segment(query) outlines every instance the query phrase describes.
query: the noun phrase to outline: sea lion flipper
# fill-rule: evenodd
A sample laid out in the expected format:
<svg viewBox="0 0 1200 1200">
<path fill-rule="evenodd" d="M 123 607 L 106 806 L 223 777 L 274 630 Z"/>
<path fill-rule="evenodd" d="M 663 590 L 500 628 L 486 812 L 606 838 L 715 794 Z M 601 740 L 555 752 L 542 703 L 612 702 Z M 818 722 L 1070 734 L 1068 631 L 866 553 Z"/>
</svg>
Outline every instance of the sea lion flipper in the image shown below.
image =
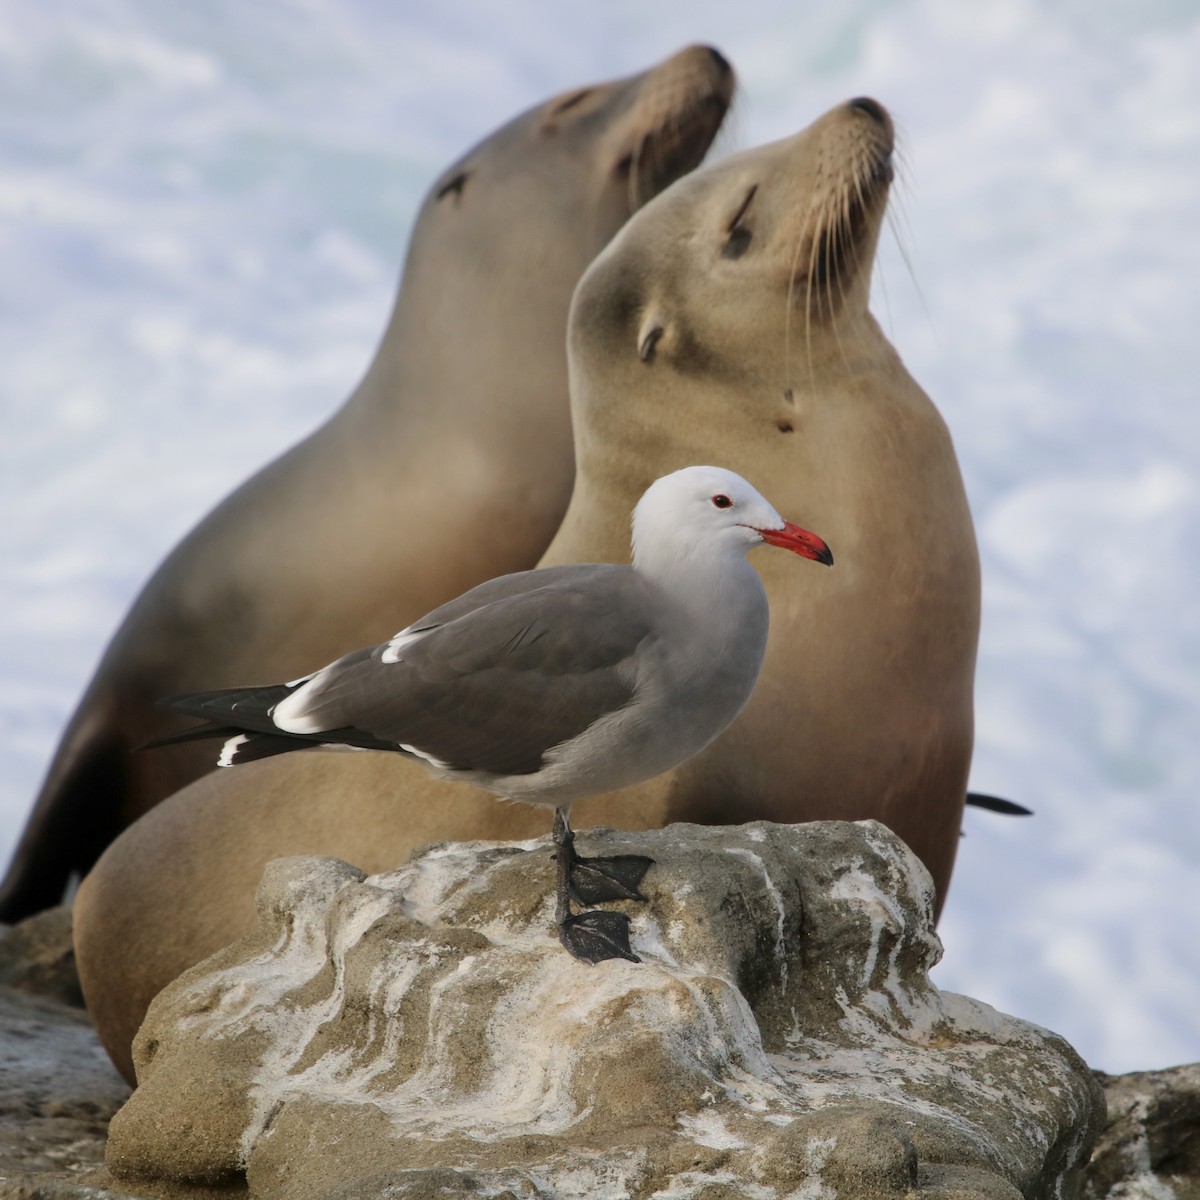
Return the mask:
<svg viewBox="0 0 1200 1200">
<path fill-rule="evenodd" d="M 0 921 L 13 923 L 62 902 L 73 874 L 85 875 L 120 828 L 119 812 L 127 787 L 128 751 L 104 731 L 110 727 L 107 721 L 77 719 L 64 737 L 0 887 Z"/>
<path fill-rule="evenodd" d="M 983 793 L 968 792 L 965 801 L 966 805 L 1008 816 L 1030 816 L 1034 814 L 1032 810 L 1013 801 Z"/>
</svg>

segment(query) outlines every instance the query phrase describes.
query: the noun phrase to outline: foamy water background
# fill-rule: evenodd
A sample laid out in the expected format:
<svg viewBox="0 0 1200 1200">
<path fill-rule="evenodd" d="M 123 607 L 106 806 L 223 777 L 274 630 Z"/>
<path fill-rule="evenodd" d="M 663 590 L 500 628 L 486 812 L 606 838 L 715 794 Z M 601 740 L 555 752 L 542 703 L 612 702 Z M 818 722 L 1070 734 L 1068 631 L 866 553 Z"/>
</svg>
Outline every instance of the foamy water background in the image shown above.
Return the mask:
<svg viewBox="0 0 1200 1200">
<path fill-rule="evenodd" d="M 724 151 L 791 134 L 840 99 L 871 93 L 891 107 L 901 129 L 903 169 L 876 279 L 874 308 L 914 374 L 941 406 L 955 437 L 981 540 L 986 591 L 973 786 L 1028 802 L 1039 814 L 1030 822 L 971 814 L 942 931 L 948 952 L 937 981 L 1063 1032 L 1094 1065 L 1114 1072 L 1200 1058 L 1200 737 L 1200 484 L 1194 331 L 1200 327 L 1200 17 L 1193 3 L 1001 3 L 984 9 L 935 0 L 854 0 L 830 12 L 784 3 L 591 6 L 453 4 L 420 16 L 366 0 L 164 5 L 148 0 L 0 0 L 0 505 L 0 855 L 13 844 L 54 743 L 108 636 L 155 562 L 234 484 L 321 421 L 358 381 L 386 319 L 414 208 L 439 169 L 503 120 L 557 90 L 641 69 L 691 40 L 710 40 L 735 62 L 743 89 Z"/>
</svg>

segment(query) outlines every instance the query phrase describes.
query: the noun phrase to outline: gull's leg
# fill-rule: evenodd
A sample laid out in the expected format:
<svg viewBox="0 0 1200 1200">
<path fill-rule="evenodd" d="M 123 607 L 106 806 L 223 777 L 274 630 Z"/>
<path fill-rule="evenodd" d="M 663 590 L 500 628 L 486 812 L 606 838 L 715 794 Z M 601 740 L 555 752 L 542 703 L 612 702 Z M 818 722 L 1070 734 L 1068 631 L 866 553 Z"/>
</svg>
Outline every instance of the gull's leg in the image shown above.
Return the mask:
<svg viewBox="0 0 1200 1200">
<path fill-rule="evenodd" d="M 600 910 L 592 910 L 571 914 L 572 874 L 580 860 L 574 850 L 574 834 L 569 825 L 565 808 L 558 807 L 555 812 L 553 839 L 556 849 L 556 908 L 555 915 L 560 941 L 573 956 L 585 962 L 594 963 L 613 958 L 621 958 L 634 962 L 641 961 L 632 951 L 629 941 L 629 918 L 625 914 Z"/>
<path fill-rule="evenodd" d="M 643 855 L 631 855 L 585 858 L 574 851 L 574 834 L 569 825 L 565 810 L 557 808 L 554 823 L 554 839 L 560 866 L 559 879 L 561 883 L 561 865 L 564 860 L 569 868 L 568 879 L 569 897 L 558 896 L 558 919 L 560 923 L 569 913 L 570 898 L 585 906 L 616 900 L 647 900 L 638 888 L 642 879 L 654 860 Z"/>
<path fill-rule="evenodd" d="M 574 850 L 574 832 L 570 828 L 566 813 L 562 807 L 555 809 L 552 837 L 555 848 L 556 870 L 556 903 L 555 918 L 559 928 L 571 916 L 570 903 L 571 896 L 570 879 L 571 871 L 577 856 Z"/>
</svg>

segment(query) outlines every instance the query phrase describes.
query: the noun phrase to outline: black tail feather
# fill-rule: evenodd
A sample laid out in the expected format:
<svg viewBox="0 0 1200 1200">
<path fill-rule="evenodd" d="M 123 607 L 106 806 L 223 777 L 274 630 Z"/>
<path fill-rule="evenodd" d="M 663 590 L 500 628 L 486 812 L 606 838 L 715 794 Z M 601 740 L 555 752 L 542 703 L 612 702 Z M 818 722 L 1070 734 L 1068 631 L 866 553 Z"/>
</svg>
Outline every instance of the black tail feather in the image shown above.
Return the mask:
<svg viewBox="0 0 1200 1200">
<path fill-rule="evenodd" d="M 157 702 L 156 707 L 200 718 L 204 723 L 150 741 L 137 748 L 143 749 L 208 738 L 223 738 L 227 744 L 220 758 L 221 765 L 236 765 L 286 752 L 322 745 L 346 745 L 358 748 L 398 751 L 396 744 L 381 740 L 362 730 L 346 728 L 303 734 L 288 733 L 275 726 L 271 714 L 277 704 L 301 685 L 297 683 L 232 689 L 169 696 Z M 241 741 L 234 745 L 229 742 L 240 737 Z"/>
<path fill-rule="evenodd" d="M 279 733 L 269 716 L 275 706 L 299 685 L 278 684 L 266 686 L 237 688 L 198 693 L 191 693 L 168 696 L 158 701 L 155 706 L 160 709 L 179 712 L 209 722 L 216 729 L 232 729 L 239 732 Z"/>
<path fill-rule="evenodd" d="M 223 765 L 236 766 L 288 752 L 313 748 L 323 744 L 314 740 L 295 735 L 275 734 L 241 734 L 241 740 L 233 744 L 227 740 L 221 759 Z M 235 730 L 231 736 L 236 739 L 238 735 Z"/>
<path fill-rule="evenodd" d="M 135 746 L 134 750 L 139 751 L 158 748 L 169 745 L 213 738 L 234 736 L 243 731 L 231 727 L 210 722 L 199 725 L 191 726 L 181 731 L 148 740 Z"/>
<path fill-rule="evenodd" d="M 137 749 L 148 749 L 197 740 L 222 738 L 227 743 L 219 761 L 224 765 L 234 765 L 313 745 L 315 739 L 281 732 L 275 727 L 270 714 L 276 704 L 294 690 L 297 685 L 283 685 L 239 688 L 168 696 L 155 703 L 157 708 L 181 713 L 202 719 L 204 723 L 145 742 Z M 242 738 L 234 747 L 229 744 L 231 739 Z"/>
</svg>

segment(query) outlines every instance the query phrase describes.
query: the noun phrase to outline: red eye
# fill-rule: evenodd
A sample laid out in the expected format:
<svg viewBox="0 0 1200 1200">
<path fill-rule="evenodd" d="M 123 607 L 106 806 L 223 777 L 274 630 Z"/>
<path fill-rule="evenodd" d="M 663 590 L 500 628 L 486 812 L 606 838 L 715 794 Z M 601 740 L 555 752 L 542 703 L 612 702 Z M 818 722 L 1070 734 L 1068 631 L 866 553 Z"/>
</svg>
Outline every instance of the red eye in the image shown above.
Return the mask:
<svg viewBox="0 0 1200 1200">
<path fill-rule="evenodd" d="M 725 494 L 717 494 L 712 497 L 712 502 L 714 506 L 721 509 L 725 509 L 731 507 L 732 503 L 731 499 Z"/>
</svg>

